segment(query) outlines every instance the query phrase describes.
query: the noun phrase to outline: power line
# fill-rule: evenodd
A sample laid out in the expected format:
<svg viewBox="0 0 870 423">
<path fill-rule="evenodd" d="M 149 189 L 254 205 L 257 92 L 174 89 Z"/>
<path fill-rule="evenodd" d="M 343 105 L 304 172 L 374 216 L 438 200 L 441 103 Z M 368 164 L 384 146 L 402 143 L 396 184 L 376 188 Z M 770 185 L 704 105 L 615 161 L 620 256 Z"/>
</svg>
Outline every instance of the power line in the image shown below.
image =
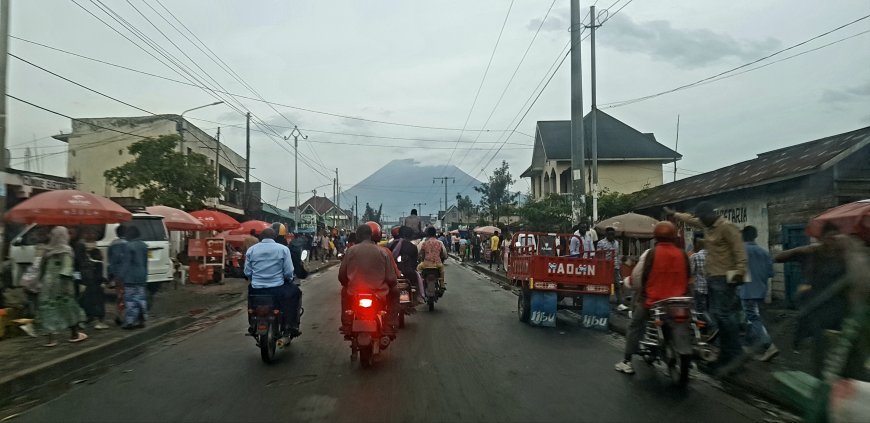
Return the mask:
<svg viewBox="0 0 870 423">
<path fill-rule="evenodd" d="M 705 78 L 667 90 L 641 97 L 602 104 L 600 108 L 610 108 L 619 107 L 647 100 L 671 93 L 694 87 L 709 81 L 715 80 L 736 71 L 750 66 L 806 44 L 866 19 L 870 18 L 870 14 L 864 16 L 812 37 L 803 41 L 749 62 Z"/>
<path fill-rule="evenodd" d="M 497 39 L 492 51 L 484 73 L 482 77 L 473 101 L 468 113 L 462 129 L 456 141 L 456 144 L 447 161 L 447 166 L 449 166 L 455 153 L 455 149 L 461 140 L 466 128 L 475 108 L 484 84 L 488 75 L 492 62 L 496 53 L 507 22 L 514 4 L 514 0 L 511 1 L 499 32 Z"/>
<path fill-rule="evenodd" d="M 521 58 L 491 111 L 483 126 L 484 130 L 488 124 L 501 103 L 508 90 L 515 78 L 520 68 L 524 62 L 535 41 L 554 6 L 557 0 L 553 0 L 535 32 Z M 478 142 L 482 133 L 478 133 L 477 136 L 472 143 L 472 146 Z M 465 155 L 457 165 L 458 169 L 468 156 L 468 155 Z M 455 169 L 451 174 L 452 177 L 455 173 Z"/>
</svg>

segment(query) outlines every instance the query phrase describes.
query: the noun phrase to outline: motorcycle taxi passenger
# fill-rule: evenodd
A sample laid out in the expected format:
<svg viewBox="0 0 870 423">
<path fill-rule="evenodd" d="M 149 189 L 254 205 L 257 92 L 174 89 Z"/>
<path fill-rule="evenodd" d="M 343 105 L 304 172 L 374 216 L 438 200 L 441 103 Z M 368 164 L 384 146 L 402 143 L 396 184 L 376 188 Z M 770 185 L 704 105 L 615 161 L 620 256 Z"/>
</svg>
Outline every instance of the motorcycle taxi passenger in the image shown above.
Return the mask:
<svg viewBox="0 0 870 423">
<path fill-rule="evenodd" d="M 277 234 L 272 228 L 267 228 L 261 233 L 262 241 L 252 246 L 246 251 L 244 273 L 250 281 L 248 292 L 249 296 L 256 295 L 269 295 L 274 296 L 283 316 L 282 329 L 285 336 L 295 337 L 300 335 L 299 326 L 298 311 L 301 305 L 301 291 L 294 280 L 294 269 L 289 249 L 275 242 Z M 253 327 L 248 329 L 253 333 Z"/>
<path fill-rule="evenodd" d="M 426 238 L 418 247 L 422 262 L 418 265 L 417 270 L 421 272 L 427 268 L 438 268 L 440 273 L 440 277 L 442 281 L 442 289 L 446 290 L 446 282 L 444 282 L 444 266 L 443 261 L 447 259 L 448 255 L 445 245 L 436 238 L 436 229 L 433 227 L 426 227 Z"/>
<path fill-rule="evenodd" d="M 349 309 L 352 297 L 361 292 L 371 292 L 381 300 L 385 300 L 388 314 L 387 324 L 383 331 L 393 339 L 395 336 L 395 329 L 398 325 L 399 295 L 396 285 L 400 273 L 390 251 L 376 244 L 381 240 L 381 226 L 374 222 L 367 222 L 358 227 L 356 233 L 357 242 L 347 253 L 341 263 L 338 277 L 341 284 L 342 325 L 340 331 L 346 335 L 351 332 L 350 328 L 352 323 L 351 318 L 345 311 Z"/>
<path fill-rule="evenodd" d="M 688 292 L 689 270 L 689 261 L 685 252 L 675 244 L 677 237 L 677 229 L 671 222 L 663 221 L 656 224 L 654 230 L 655 246 L 642 254 L 629 279 L 633 289 L 638 291 L 634 304 L 632 318 L 627 333 L 624 359 L 614 366 L 617 371 L 628 374 L 636 373 L 631 362 L 632 355 L 637 354 L 644 331 L 644 327 L 649 317 L 650 308 L 655 302 L 672 297 L 684 296 Z"/>
</svg>

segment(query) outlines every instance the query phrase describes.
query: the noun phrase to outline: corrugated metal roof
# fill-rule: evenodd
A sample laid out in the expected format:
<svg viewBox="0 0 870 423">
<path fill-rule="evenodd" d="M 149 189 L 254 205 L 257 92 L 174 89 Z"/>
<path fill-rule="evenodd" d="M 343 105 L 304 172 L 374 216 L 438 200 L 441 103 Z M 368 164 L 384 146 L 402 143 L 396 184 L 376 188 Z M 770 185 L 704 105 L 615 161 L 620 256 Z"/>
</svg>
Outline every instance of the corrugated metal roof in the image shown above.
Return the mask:
<svg viewBox="0 0 870 423">
<path fill-rule="evenodd" d="M 735 190 L 799 176 L 816 171 L 831 160 L 840 159 L 839 155 L 851 149 L 862 148 L 870 143 L 870 126 L 861 129 L 759 154 L 757 158 L 725 167 L 709 172 L 648 189 L 637 207 L 639 209 L 672 203 L 683 200 Z"/>
</svg>

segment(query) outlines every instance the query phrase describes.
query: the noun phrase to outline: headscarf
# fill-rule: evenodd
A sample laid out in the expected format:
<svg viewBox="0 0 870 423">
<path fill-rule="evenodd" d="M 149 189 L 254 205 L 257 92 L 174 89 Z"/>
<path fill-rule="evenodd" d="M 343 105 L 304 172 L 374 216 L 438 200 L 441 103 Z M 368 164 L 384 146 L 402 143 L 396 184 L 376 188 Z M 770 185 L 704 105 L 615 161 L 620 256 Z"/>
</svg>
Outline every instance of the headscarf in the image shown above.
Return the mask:
<svg viewBox="0 0 870 423">
<path fill-rule="evenodd" d="M 50 230 L 49 241 L 46 246 L 44 256 L 49 256 L 63 254 L 72 254 L 72 249 L 69 244 L 70 240 L 69 232 L 67 228 L 63 226 L 56 226 Z"/>
</svg>

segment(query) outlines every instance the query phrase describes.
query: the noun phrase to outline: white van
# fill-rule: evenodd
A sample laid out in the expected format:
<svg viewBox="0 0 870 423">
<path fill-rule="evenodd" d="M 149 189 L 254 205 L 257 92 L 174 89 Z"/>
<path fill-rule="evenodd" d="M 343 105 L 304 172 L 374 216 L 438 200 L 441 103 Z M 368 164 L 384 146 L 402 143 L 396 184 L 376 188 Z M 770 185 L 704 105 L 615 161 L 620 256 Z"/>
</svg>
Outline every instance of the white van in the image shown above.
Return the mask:
<svg viewBox="0 0 870 423">
<path fill-rule="evenodd" d="M 156 289 L 160 283 L 172 281 L 174 271 L 170 255 L 169 238 L 167 230 L 163 222 L 163 216 L 140 213 L 135 213 L 131 221 L 123 223 L 124 226 L 134 226 L 139 230 L 141 239 L 148 245 L 149 262 L 148 267 L 148 284 L 154 284 L 150 289 Z M 18 286 L 21 276 L 32 263 L 36 253 L 36 246 L 47 242 L 49 230 L 55 225 L 30 225 L 14 238 L 11 243 L 9 255 L 14 265 L 12 269 L 14 285 Z M 103 266 L 104 276 L 107 269 L 107 250 L 112 241 L 117 240 L 116 231 L 118 224 L 106 224 L 102 225 L 80 225 L 81 230 L 91 231 L 96 234 L 96 244 L 102 255 L 105 265 Z"/>
</svg>

